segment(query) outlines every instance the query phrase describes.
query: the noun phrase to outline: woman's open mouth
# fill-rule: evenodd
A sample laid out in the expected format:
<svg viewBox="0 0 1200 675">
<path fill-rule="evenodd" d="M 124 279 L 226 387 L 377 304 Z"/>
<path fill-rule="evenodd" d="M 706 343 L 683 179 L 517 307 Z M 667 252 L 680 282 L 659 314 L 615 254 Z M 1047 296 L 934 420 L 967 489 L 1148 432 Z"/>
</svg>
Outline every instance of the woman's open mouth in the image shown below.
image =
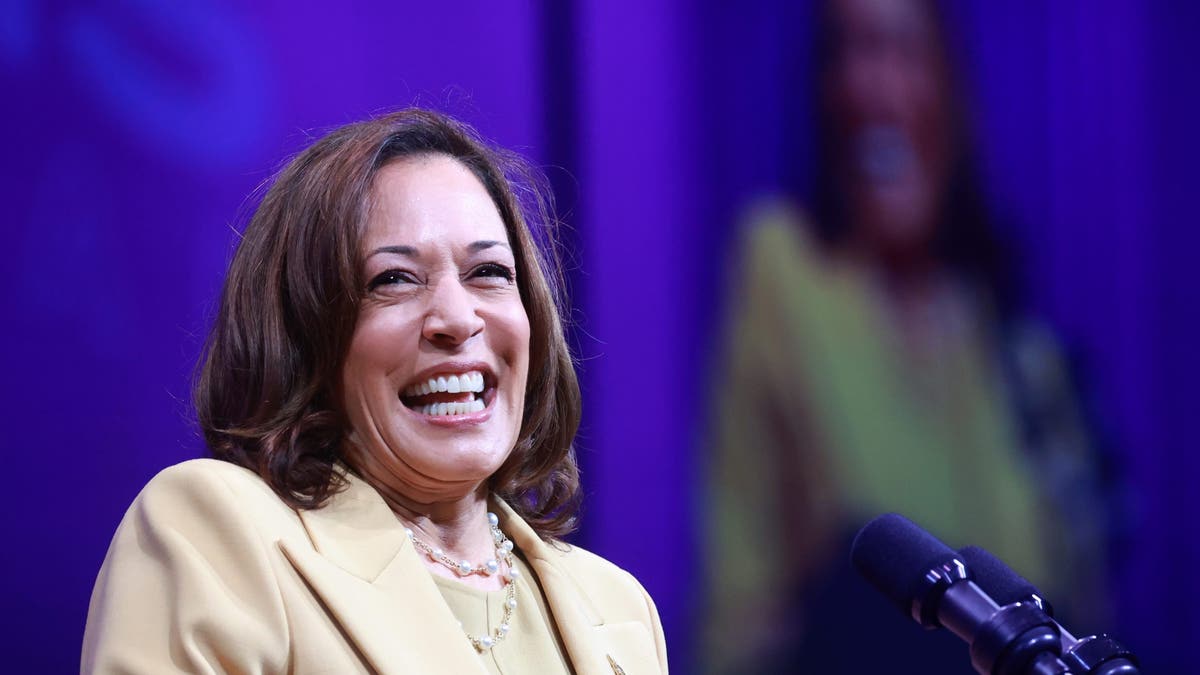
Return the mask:
<svg viewBox="0 0 1200 675">
<path fill-rule="evenodd" d="M 400 400 L 408 408 L 420 414 L 435 417 L 444 417 L 469 415 L 483 411 L 495 396 L 496 385 L 494 376 L 477 370 L 458 373 L 441 373 L 418 381 L 408 385 L 401 393 Z"/>
</svg>

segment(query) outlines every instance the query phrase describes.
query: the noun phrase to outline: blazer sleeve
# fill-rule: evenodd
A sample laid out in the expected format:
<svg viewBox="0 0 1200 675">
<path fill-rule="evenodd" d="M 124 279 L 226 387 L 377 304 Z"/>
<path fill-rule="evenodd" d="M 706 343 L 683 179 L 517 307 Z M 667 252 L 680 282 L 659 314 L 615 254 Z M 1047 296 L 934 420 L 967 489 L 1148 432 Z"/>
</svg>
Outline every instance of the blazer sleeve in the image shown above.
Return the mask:
<svg viewBox="0 0 1200 675">
<path fill-rule="evenodd" d="M 286 672 L 289 652 L 287 620 L 267 544 L 257 531 L 247 495 L 238 495 L 212 460 L 201 460 L 166 469 L 150 482 L 128 510 L 115 535 L 95 585 L 88 614 L 81 663 L 81 673 L 251 673 Z"/>
</svg>

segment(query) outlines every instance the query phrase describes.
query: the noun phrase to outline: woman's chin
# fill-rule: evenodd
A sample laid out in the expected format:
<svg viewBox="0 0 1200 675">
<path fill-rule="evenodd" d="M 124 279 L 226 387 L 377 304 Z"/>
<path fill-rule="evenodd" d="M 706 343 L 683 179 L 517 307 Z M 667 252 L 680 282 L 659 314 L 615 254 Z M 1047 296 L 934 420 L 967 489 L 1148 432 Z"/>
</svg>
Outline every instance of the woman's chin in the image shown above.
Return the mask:
<svg viewBox="0 0 1200 675">
<path fill-rule="evenodd" d="M 459 486 L 484 483 L 503 465 L 511 451 L 511 445 L 498 441 L 488 442 L 484 439 L 451 438 L 430 440 L 423 443 L 408 445 L 409 451 L 401 455 L 403 463 L 427 480 Z"/>
</svg>

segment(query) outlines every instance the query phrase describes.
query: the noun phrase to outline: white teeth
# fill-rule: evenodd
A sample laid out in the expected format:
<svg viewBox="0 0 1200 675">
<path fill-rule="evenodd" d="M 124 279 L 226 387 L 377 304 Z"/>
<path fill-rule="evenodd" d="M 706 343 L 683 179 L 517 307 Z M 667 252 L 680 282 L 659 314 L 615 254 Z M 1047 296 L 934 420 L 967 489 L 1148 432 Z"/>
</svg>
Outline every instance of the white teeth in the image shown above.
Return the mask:
<svg viewBox="0 0 1200 675">
<path fill-rule="evenodd" d="M 481 411 L 486 407 L 482 399 L 471 399 L 473 400 L 462 402 L 446 402 L 430 404 L 418 408 L 418 412 L 430 416 L 449 416 L 471 414 Z"/>
<path fill-rule="evenodd" d="M 421 396 L 439 392 L 458 393 L 466 392 L 479 393 L 484 390 L 484 375 L 478 371 L 471 371 L 463 374 L 442 376 L 431 378 L 426 381 L 409 386 L 404 390 L 403 395 L 408 397 Z"/>
</svg>

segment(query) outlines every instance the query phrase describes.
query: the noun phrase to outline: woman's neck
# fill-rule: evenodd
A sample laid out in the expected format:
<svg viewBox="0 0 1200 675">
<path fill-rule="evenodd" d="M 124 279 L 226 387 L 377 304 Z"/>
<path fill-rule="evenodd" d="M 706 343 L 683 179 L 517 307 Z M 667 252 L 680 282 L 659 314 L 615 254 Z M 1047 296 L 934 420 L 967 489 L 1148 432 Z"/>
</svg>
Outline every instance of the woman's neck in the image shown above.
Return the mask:
<svg viewBox="0 0 1200 675">
<path fill-rule="evenodd" d="M 427 502 L 413 499 L 393 490 L 380 490 L 381 494 L 401 522 L 413 532 L 414 536 L 433 549 L 439 549 L 454 561 L 465 560 L 476 566 L 495 556 L 495 545 L 488 522 L 488 491 L 486 485 L 482 485 L 472 493 L 462 497 Z M 474 575 L 461 576 L 441 563 L 433 560 L 427 555 L 421 554 L 422 560 L 433 573 L 487 590 L 495 590 L 504 587 L 499 577 Z"/>
</svg>

